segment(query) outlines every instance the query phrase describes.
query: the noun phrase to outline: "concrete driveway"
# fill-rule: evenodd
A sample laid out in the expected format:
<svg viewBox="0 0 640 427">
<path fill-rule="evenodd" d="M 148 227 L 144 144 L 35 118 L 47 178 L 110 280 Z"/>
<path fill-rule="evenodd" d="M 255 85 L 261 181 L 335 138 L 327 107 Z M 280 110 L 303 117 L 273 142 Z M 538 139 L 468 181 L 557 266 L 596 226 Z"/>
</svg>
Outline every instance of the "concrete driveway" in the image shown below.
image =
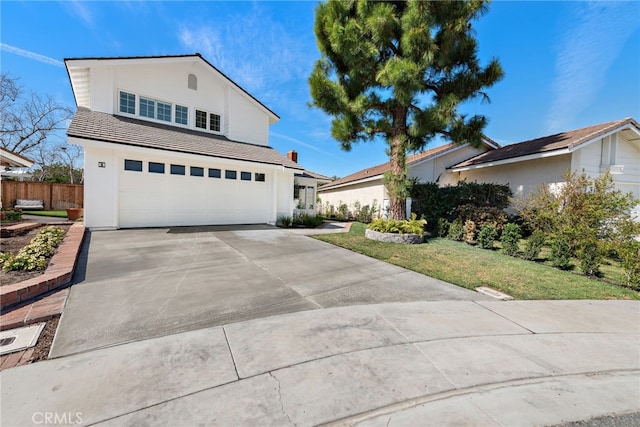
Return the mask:
<svg viewBox="0 0 640 427">
<path fill-rule="evenodd" d="M 391 266 L 285 230 L 256 227 L 242 229 L 208 228 L 137 230 L 92 233 L 85 280 L 73 286 L 57 335 L 51 360 L 0 372 L 0 425 L 42 425 L 48 418 L 57 424 L 130 426 L 257 425 L 438 426 L 639 425 L 640 419 L 640 301 L 486 301 L 488 297 Z"/>
<path fill-rule="evenodd" d="M 182 227 L 167 229 L 144 229 L 91 232 L 85 280 L 73 286 L 51 353 L 53 358 L 122 343 L 279 314 L 339 306 L 392 302 L 451 300 L 488 300 L 486 296 L 422 275 L 289 231 L 266 226 L 228 227 Z"/>
</svg>

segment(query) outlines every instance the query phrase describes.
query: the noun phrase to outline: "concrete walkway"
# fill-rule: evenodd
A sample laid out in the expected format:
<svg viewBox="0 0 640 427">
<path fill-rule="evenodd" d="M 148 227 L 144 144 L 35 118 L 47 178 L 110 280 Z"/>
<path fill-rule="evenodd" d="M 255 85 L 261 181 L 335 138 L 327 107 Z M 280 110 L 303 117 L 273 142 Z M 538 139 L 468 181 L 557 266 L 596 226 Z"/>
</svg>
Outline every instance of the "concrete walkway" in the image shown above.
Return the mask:
<svg viewBox="0 0 640 427">
<path fill-rule="evenodd" d="M 640 412 L 640 303 L 635 301 L 428 301 L 311 310 L 189 331 L 90 351 L 1 372 L 1 425 L 37 425 L 47 412 L 65 418 L 67 424 L 130 426 L 247 425 L 302 426 L 324 424 L 379 426 L 430 425 L 518 426 L 551 425 L 605 415 Z"/>
</svg>

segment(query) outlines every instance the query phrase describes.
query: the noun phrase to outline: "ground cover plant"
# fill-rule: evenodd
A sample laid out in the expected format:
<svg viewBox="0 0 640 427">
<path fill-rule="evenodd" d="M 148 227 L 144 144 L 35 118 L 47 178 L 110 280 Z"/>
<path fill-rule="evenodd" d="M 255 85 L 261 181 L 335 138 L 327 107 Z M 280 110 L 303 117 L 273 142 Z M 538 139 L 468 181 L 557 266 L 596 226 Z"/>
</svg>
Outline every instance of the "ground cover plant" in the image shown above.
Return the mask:
<svg viewBox="0 0 640 427">
<path fill-rule="evenodd" d="M 417 218 L 415 212 L 410 219 L 404 220 L 387 219 L 379 218 L 373 221 L 369 225 L 369 229 L 383 233 L 412 234 L 416 234 L 422 236 L 424 232 L 424 227 L 426 224 L 426 220 Z"/>
<path fill-rule="evenodd" d="M 588 277 L 550 267 L 541 262 L 532 262 L 516 257 L 507 256 L 498 251 L 485 250 L 459 242 L 441 238 L 430 238 L 422 245 L 400 245 L 370 240 L 364 237 L 365 224 L 354 223 L 348 233 L 344 233 L 316 236 L 317 239 L 337 245 L 374 258 L 378 259 L 470 289 L 485 286 L 504 292 L 518 299 L 633 299 L 640 300 L 640 293 L 633 290 Z M 607 271 L 615 271 L 618 273 L 604 276 L 613 281 L 623 277 L 622 269 L 613 264 L 607 266 Z"/>
<path fill-rule="evenodd" d="M 35 237 L 25 246 L 20 249 L 17 253 L 5 252 L 0 253 L 0 265 L 4 271 L 13 271 L 20 270 L 25 271 L 44 270 L 48 264 L 48 260 L 55 252 L 57 248 L 64 238 L 65 232 L 61 227 L 53 226 L 49 226 L 40 229 Z"/>
</svg>

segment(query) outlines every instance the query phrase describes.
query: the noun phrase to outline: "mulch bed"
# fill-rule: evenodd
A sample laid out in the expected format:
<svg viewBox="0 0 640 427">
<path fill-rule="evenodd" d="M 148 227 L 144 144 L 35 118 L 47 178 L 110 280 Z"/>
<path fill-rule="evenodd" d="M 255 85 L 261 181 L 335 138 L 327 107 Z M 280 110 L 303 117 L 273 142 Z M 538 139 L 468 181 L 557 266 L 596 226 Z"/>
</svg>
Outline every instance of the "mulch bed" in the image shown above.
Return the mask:
<svg viewBox="0 0 640 427">
<path fill-rule="evenodd" d="M 42 331 L 35 347 L 30 364 L 38 361 L 45 360 L 48 358 L 49 353 L 57 328 L 58 323 L 61 315 L 59 315 L 47 321 L 45 326 Z"/>
<path fill-rule="evenodd" d="M 31 240 L 37 235 L 40 230 L 40 227 L 29 231 L 24 234 L 5 238 L 2 238 L 0 242 L 0 252 L 9 252 L 16 253 L 23 247 L 30 243 Z M 37 271 L 2 271 L 0 279 L 0 286 L 18 283 L 38 276 L 44 274 L 45 270 L 41 270 Z M 71 225 L 56 225 L 64 230 L 66 234 Z"/>
</svg>

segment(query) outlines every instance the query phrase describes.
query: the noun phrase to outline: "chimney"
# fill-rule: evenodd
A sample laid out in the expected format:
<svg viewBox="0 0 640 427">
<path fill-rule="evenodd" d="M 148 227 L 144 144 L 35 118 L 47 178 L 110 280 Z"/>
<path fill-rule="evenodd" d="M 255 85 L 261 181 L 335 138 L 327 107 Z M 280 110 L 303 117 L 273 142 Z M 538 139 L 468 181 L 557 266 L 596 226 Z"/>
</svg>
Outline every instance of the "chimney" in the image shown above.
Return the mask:
<svg viewBox="0 0 640 427">
<path fill-rule="evenodd" d="M 296 163 L 298 162 L 298 154 L 296 151 L 292 150 L 287 153 L 287 157 L 291 160 Z"/>
</svg>

